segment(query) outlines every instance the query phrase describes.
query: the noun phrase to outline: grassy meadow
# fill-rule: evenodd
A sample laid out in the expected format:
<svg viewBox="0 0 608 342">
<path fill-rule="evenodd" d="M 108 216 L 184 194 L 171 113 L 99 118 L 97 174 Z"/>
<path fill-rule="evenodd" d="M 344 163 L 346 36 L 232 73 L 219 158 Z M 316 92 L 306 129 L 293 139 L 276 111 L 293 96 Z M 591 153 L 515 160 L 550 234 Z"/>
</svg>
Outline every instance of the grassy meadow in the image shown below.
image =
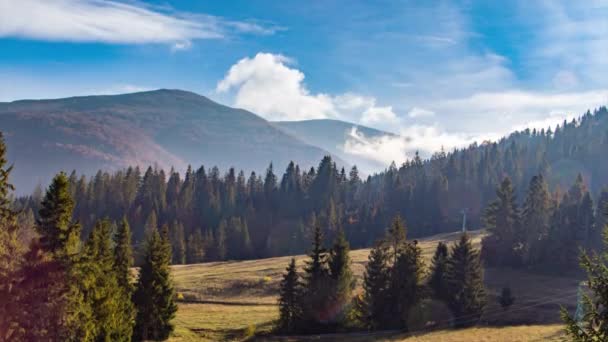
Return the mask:
<svg viewBox="0 0 608 342">
<path fill-rule="evenodd" d="M 230 340 L 239 341 L 249 339 L 283 341 L 309 340 L 338 341 L 342 340 L 357 341 L 453 341 L 535 341 L 558 340 L 561 334 L 559 315 L 560 304 L 573 310 L 575 304 L 578 280 L 574 278 L 551 276 L 517 270 L 485 269 L 485 278 L 488 289 L 488 304 L 479 327 L 461 330 L 446 330 L 430 332 L 423 329 L 411 335 L 395 334 L 354 334 L 284 338 L 263 336 L 272 328 L 273 321 L 278 317 L 277 299 L 276 295 L 281 276 L 291 257 L 278 257 L 258 260 L 217 262 L 189 265 L 180 265 L 171 267 L 179 300 L 179 309 L 175 320 L 176 328 L 172 341 L 217 341 Z M 452 242 L 459 238 L 459 232 L 434 236 L 419 240 L 427 266 L 439 241 Z M 352 268 L 360 285 L 369 249 L 351 251 Z M 503 286 L 510 286 L 516 299 L 515 303 L 507 312 L 499 306 L 496 299 Z M 476 247 L 480 246 L 482 232 L 470 232 Z M 302 267 L 306 256 L 296 256 L 298 267 Z"/>
</svg>

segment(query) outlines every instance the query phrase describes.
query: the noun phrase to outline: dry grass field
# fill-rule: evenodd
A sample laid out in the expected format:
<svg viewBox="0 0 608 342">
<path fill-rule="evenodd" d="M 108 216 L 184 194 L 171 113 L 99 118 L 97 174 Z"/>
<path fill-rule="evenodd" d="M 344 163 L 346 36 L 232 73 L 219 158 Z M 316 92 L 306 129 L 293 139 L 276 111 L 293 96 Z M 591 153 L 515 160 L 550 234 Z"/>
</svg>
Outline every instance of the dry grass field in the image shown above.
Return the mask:
<svg viewBox="0 0 608 342">
<path fill-rule="evenodd" d="M 276 295 L 279 282 L 290 257 L 279 257 L 260 260 L 206 263 L 193 265 L 181 265 L 172 267 L 175 284 L 180 300 L 176 321 L 176 329 L 172 341 L 203 341 L 244 340 L 271 329 L 273 322 L 277 317 Z M 285 339 L 281 338 L 258 337 L 257 340 L 293 341 L 297 340 L 408 341 L 541 341 L 558 339 L 561 332 L 558 310 L 561 304 L 573 309 L 576 300 L 577 280 L 572 278 L 540 275 L 518 270 L 486 269 L 485 274 L 486 284 L 489 290 L 488 304 L 479 327 L 464 330 L 422 331 L 413 336 L 380 334 L 376 335 L 354 334 Z M 439 241 L 452 242 L 459 238 L 459 233 L 439 235 L 419 240 L 425 259 L 428 264 Z M 360 284 L 369 249 L 351 251 L 353 263 L 352 268 Z M 503 286 L 510 286 L 516 299 L 515 304 L 507 311 L 502 310 L 495 299 Z M 475 244 L 479 246 L 482 236 L 481 232 L 471 232 Z M 296 256 L 298 267 L 303 265 L 306 256 Z"/>
</svg>

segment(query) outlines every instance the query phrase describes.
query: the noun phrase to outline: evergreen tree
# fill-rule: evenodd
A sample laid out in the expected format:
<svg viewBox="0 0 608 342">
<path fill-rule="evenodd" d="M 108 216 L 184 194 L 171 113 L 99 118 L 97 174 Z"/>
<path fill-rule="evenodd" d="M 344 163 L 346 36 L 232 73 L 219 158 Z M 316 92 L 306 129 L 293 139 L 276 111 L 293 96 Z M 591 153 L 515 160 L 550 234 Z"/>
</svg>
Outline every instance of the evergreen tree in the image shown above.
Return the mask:
<svg viewBox="0 0 608 342">
<path fill-rule="evenodd" d="M 191 264 L 200 263 L 204 261 L 205 255 L 205 251 L 203 237 L 200 230 L 196 230 L 194 233 L 189 236 L 186 246 L 186 263 Z"/>
<path fill-rule="evenodd" d="M 44 250 L 53 254 L 58 258 L 65 261 L 75 257 L 79 253 L 80 239 L 80 225 L 71 221 L 74 207 L 74 202 L 70 195 L 68 178 L 65 173 L 60 172 L 52 181 L 42 202 L 37 227 Z"/>
<path fill-rule="evenodd" d="M 440 241 L 436 249 L 435 253 L 432 259 L 430 271 L 430 275 L 428 284 L 434 295 L 436 299 L 445 300 L 448 298 L 448 293 L 446 279 L 446 274 L 448 259 L 448 248 L 446 244 Z"/>
<path fill-rule="evenodd" d="M 407 234 L 407 229 L 405 223 L 401 217 L 402 216 L 397 215 L 393 220 L 388 230 L 388 242 L 392 248 L 392 259 L 393 263 L 396 262 L 398 255 L 406 240 Z"/>
<path fill-rule="evenodd" d="M 131 281 L 131 268 L 134 262 L 133 257 L 133 253 L 131 243 L 131 233 L 130 226 L 125 216 L 123 218 L 118 226 L 114 239 L 114 267 L 117 275 L 118 285 L 130 294 L 133 290 L 133 285 Z"/>
<path fill-rule="evenodd" d="M 174 301 L 174 290 L 169 267 L 171 260 L 171 249 L 167 237 L 160 235 L 156 230 L 147 238 L 144 262 L 141 268 L 136 290 L 134 294 L 134 300 L 137 311 L 136 322 L 134 333 L 134 340 L 166 340 L 174 328 L 172 321 L 177 310 L 177 306 Z"/>
<path fill-rule="evenodd" d="M 129 224 L 125 216 L 118 226 L 117 231 L 114 237 L 114 271 L 116 275 L 117 284 L 120 290 L 118 296 L 120 305 L 120 316 L 122 316 L 121 328 L 115 336 L 118 340 L 130 341 L 133 334 L 133 330 L 135 323 L 135 307 L 132 301 L 134 286 L 131 281 L 131 268 L 133 265 L 133 254 L 131 244 L 131 233 Z"/>
<path fill-rule="evenodd" d="M 359 307 L 361 319 L 367 328 L 373 330 L 384 328 L 388 320 L 388 306 L 389 272 L 390 272 L 388 264 L 389 258 L 389 251 L 384 242 L 378 242 L 370 252 L 365 270 L 363 281 L 363 294 Z"/>
<path fill-rule="evenodd" d="M 523 239 L 520 230 L 519 213 L 511 181 L 508 177 L 503 180 L 500 186 L 496 191 L 497 199 L 488 206 L 484 215 L 486 229 L 492 233 L 482 241 L 482 254 L 487 262 L 492 265 L 518 265 L 521 261 L 521 247 Z"/>
<path fill-rule="evenodd" d="M 531 179 L 526 199 L 523 206 L 522 223 L 522 231 L 525 233 L 522 257 L 525 264 L 535 264 L 539 262 L 543 255 L 543 244 L 548 237 L 551 212 L 550 196 L 546 184 L 542 175 L 538 175 Z"/>
<path fill-rule="evenodd" d="M 9 196 L 14 187 L 8 180 L 13 166 L 7 166 L 6 149 L 2 132 L 0 132 L 0 340 L 10 340 L 9 332 L 9 328 L 13 323 L 17 319 L 10 314 L 14 312 L 15 303 L 14 284 L 17 280 L 17 275 L 22 259 L 23 249 L 21 244 L 18 239 L 18 231 L 17 216 L 11 207 L 11 201 Z"/>
<path fill-rule="evenodd" d="M 171 235 L 172 255 L 173 257 L 172 264 L 186 264 L 186 242 L 184 234 L 184 228 L 182 224 L 176 221 L 173 225 L 171 231 Z"/>
<path fill-rule="evenodd" d="M 295 333 L 302 317 L 302 309 L 301 286 L 297 272 L 295 260 L 293 257 L 288 266 L 280 284 L 279 295 L 279 311 L 280 315 L 279 322 L 279 330 L 285 333 Z"/>
<path fill-rule="evenodd" d="M 318 330 L 321 322 L 327 322 L 329 318 L 327 309 L 330 292 L 330 287 L 328 274 L 327 253 L 322 244 L 323 238 L 320 224 L 316 224 L 314 228 L 312 248 L 308 256 L 310 258 L 305 263 L 303 279 L 304 280 L 303 291 L 303 318 L 307 329 Z"/>
<path fill-rule="evenodd" d="M 131 341 L 134 317 L 132 308 L 125 304 L 130 302 L 130 295 L 119 285 L 118 276 L 118 270 L 115 266 L 115 256 L 111 247 L 111 224 L 107 219 L 98 222 L 92 231 L 85 245 L 85 256 L 78 266 L 84 270 L 80 274 L 83 279 L 86 300 L 91 304 L 95 331 L 94 341 Z"/>
<path fill-rule="evenodd" d="M 421 284 L 424 273 L 424 264 L 422 260 L 422 251 L 415 241 L 413 242 L 404 242 L 398 253 L 392 269 L 389 289 L 391 310 L 392 315 L 389 321 L 396 327 L 400 327 L 407 331 L 410 327 L 410 323 L 413 307 L 419 302 L 422 297 L 422 288 Z"/>
<path fill-rule="evenodd" d="M 351 268 L 351 260 L 349 254 L 350 249 L 343 230 L 340 230 L 335 240 L 329 255 L 328 265 L 330 278 L 332 282 L 331 286 L 332 288 L 331 299 L 334 308 L 340 311 L 333 313 L 336 321 L 342 324 L 346 320 L 352 297 L 352 292 L 355 285 L 355 280 Z"/>
<path fill-rule="evenodd" d="M 581 342 L 587 342 L 604 341 L 608 340 L 608 319 L 606 315 L 606 309 L 608 306 L 608 273 L 608 266 L 606 262 L 608 259 L 608 252 L 603 252 L 601 256 L 596 253 L 592 255 L 583 252 L 580 259 L 581 267 L 587 272 L 587 286 L 592 294 L 583 294 L 583 301 L 584 313 L 582 320 L 578 320 L 571 316 L 566 309 L 562 307 L 561 312 L 562 319 L 566 325 L 566 333 L 570 341 Z M 608 246 L 608 226 L 604 226 L 604 246 Z M 608 217 L 608 212 L 605 212 L 604 216 Z"/>
<path fill-rule="evenodd" d="M 446 276 L 449 294 L 448 305 L 451 310 L 454 317 L 454 325 L 457 327 L 464 327 L 474 325 L 480 318 L 486 303 L 486 297 L 485 288 L 483 282 L 483 272 L 479 258 L 479 254 L 472 246 L 469 236 L 465 233 L 461 237 L 459 241 L 453 246 L 447 263 Z"/>
</svg>

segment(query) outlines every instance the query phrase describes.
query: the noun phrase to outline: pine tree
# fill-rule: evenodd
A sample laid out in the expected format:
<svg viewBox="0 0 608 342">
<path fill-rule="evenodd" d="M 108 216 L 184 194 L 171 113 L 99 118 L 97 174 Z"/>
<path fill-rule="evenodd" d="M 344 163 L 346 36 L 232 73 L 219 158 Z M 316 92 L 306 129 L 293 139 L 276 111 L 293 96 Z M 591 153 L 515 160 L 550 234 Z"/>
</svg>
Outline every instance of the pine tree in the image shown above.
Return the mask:
<svg viewBox="0 0 608 342">
<path fill-rule="evenodd" d="M 68 178 L 65 173 L 61 172 L 53 179 L 51 184 L 48 189 L 41 205 L 37 227 L 44 250 L 53 254 L 58 258 L 65 261 L 75 257 L 79 253 L 80 239 L 80 225 L 71 221 L 74 207 L 74 203 L 70 195 Z"/>
<path fill-rule="evenodd" d="M 422 251 L 416 242 L 404 242 L 400 248 L 392 269 L 389 289 L 392 318 L 390 322 L 396 326 L 402 328 L 407 331 L 410 324 L 412 309 L 418 303 L 422 297 L 422 288 L 421 284 L 424 273 L 424 264 L 422 260 Z"/>
<path fill-rule="evenodd" d="M 583 294 L 583 305 L 585 309 L 585 313 L 581 321 L 577 320 L 569 314 L 566 308 L 561 307 L 561 313 L 562 319 L 566 325 L 566 333 L 570 341 L 579 342 L 587 342 L 604 341 L 608 340 L 608 319 L 606 315 L 606 309 L 608 306 L 608 293 L 606 290 L 608 287 L 608 267 L 606 263 L 608 259 L 608 252 L 603 252 L 602 255 L 595 254 L 591 255 L 584 253 L 580 257 L 581 267 L 587 272 L 587 286 L 593 295 Z M 603 227 L 604 231 L 604 247 L 608 246 L 608 225 Z M 608 211 L 603 214 L 608 218 Z"/>
<path fill-rule="evenodd" d="M 407 234 L 407 229 L 405 223 L 401 217 L 402 216 L 397 215 L 393 220 L 388 230 L 388 235 L 387 239 L 392 248 L 392 258 L 393 264 L 396 260 L 401 248 L 406 240 Z"/>
<path fill-rule="evenodd" d="M 114 239 L 114 267 L 116 271 L 119 286 L 125 290 L 125 292 L 130 294 L 135 289 L 131 281 L 131 268 L 134 262 L 133 257 L 133 253 L 131 243 L 131 233 L 130 226 L 125 216 L 122 220 L 118 227 Z"/>
<path fill-rule="evenodd" d="M 508 177 L 503 180 L 500 186 L 496 191 L 497 199 L 488 206 L 484 215 L 486 229 L 492 233 L 482 241 L 482 254 L 487 262 L 492 265 L 518 265 L 521 261 L 521 246 L 523 238 L 520 229 L 520 220 L 519 213 L 511 181 Z"/>
<path fill-rule="evenodd" d="M 302 309 L 301 286 L 297 272 L 295 260 L 293 257 L 288 266 L 280 284 L 279 297 L 279 311 L 280 315 L 279 322 L 279 330 L 285 333 L 295 333 L 299 324 L 301 324 Z"/>
<path fill-rule="evenodd" d="M 461 237 L 459 241 L 452 248 L 447 265 L 446 276 L 449 294 L 448 305 L 451 310 L 454 317 L 454 325 L 457 327 L 464 327 L 474 325 L 480 318 L 486 303 L 486 297 L 485 288 L 483 282 L 483 272 L 479 258 L 479 254 L 472 246 L 469 236 L 465 233 Z"/>
<path fill-rule="evenodd" d="M 387 313 L 388 303 L 389 273 L 390 272 L 388 264 L 389 258 L 389 252 L 386 244 L 381 241 L 379 241 L 370 252 L 365 270 L 363 281 L 363 295 L 359 304 L 360 316 L 365 326 L 369 329 L 374 330 L 384 328 L 388 319 Z"/>
<path fill-rule="evenodd" d="M 184 228 L 182 224 L 176 221 L 173 225 L 171 231 L 171 244 L 173 249 L 172 252 L 173 259 L 172 264 L 186 264 L 186 242 L 184 234 Z"/>
<path fill-rule="evenodd" d="M 14 187 L 8 180 L 13 166 L 7 166 L 6 149 L 2 133 L 0 131 L 0 340 L 10 340 L 9 336 L 2 336 L 9 333 L 9 328 L 14 322 L 15 318 L 10 313 L 14 313 L 13 309 L 16 305 L 14 301 L 15 297 L 13 284 L 17 281 L 17 275 L 22 259 L 23 249 L 21 244 L 18 239 L 18 228 L 16 212 L 12 210 L 9 196 Z"/>
<path fill-rule="evenodd" d="M 115 266 L 115 256 L 111 246 L 111 224 L 108 219 L 97 222 L 85 245 L 85 256 L 79 266 L 84 270 L 79 275 L 84 278 L 85 295 L 86 299 L 90 304 L 92 309 L 95 331 L 95 341 L 130 341 L 133 327 L 133 311 L 124 305 L 130 302 L 129 294 L 119 285 L 118 276 L 118 270 Z"/>
<path fill-rule="evenodd" d="M 305 265 L 303 278 L 304 282 L 303 289 L 303 317 L 307 329 L 316 330 L 321 322 L 325 322 L 329 319 L 327 311 L 328 301 L 330 293 L 330 287 L 328 274 L 327 257 L 327 253 L 322 244 L 323 238 L 320 224 L 316 224 L 314 228 L 312 247 Z"/>
<path fill-rule="evenodd" d="M 349 255 L 350 249 L 348 241 L 347 241 L 343 230 L 339 230 L 333 246 L 330 252 L 328 264 L 330 278 L 332 282 L 331 286 L 332 288 L 331 299 L 334 308 L 341 311 L 333 313 L 337 322 L 341 324 L 345 323 L 352 298 L 352 294 L 355 284 L 355 280 L 351 268 L 351 260 Z"/>
<path fill-rule="evenodd" d="M 135 307 L 132 301 L 134 286 L 131 281 L 131 268 L 133 265 L 133 254 L 131 244 L 131 233 L 129 224 L 125 216 L 121 222 L 114 237 L 114 271 L 116 274 L 117 283 L 120 291 L 117 295 L 121 306 L 120 311 L 123 321 L 121 324 L 120 335 L 116 338 L 125 341 L 130 341 L 133 334 L 133 330 L 135 323 Z"/>
<path fill-rule="evenodd" d="M 446 280 L 446 273 L 448 258 L 448 248 L 446 244 L 440 241 L 437 246 L 436 250 L 431 262 L 430 274 L 428 283 L 435 297 L 440 300 L 446 300 L 448 297 L 447 285 Z"/>
<path fill-rule="evenodd" d="M 525 264 L 535 264 L 541 261 L 543 244 L 547 238 L 551 214 L 550 197 L 547 186 L 542 175 L 538 175 L 531 179 L 526 199 L 523 206 L 522 221 L 522 231 L 525 233 L 522 257 Z"/>
<path fill-rule="evenodd" d="M 134 340 L 164 340 L 168 338 L 174 327 L 171 321 L 175 316 L 177 306 L 174 301 L 174 290 L 169 267 L 171 259 L 171 248 L 167 237 L 162 237 L 157 231 L 153 231 L 146 241 L 146 245 L 144 262 L 140 270 L 137 286 L 134 296 L 134 300 L 137 311 L 136 322 L 134 333 Z"/>
</svg>

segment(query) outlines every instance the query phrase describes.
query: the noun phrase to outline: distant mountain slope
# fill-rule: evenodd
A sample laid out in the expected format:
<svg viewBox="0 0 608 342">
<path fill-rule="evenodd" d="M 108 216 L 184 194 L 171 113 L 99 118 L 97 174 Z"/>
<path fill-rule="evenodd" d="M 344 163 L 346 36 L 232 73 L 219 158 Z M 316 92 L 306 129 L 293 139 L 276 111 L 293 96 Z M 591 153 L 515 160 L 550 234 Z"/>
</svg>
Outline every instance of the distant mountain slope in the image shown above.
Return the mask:
<svg viewBox="0 0 608 342">
<path fill-rule="evenodd" d="M 46 184 L 53 174 L 61 170 L 74 170 L 91 175 L 99 169 L 114 169 L 132 165 L 146 166 L 153 164 L 166 168 L 173 166 L 182 171 L 189 163 L 195 167 L 216 165 L 225 170 L 231 166 L 248 171 L 263 171 L 272 160 L 279 174 L 291 159 L 307 167 L 316 165 L 327 152 L 319 148 L 309 145 L 277 128 L 266 121 L 250 112 L 221 105 L 194 93 L 176 90 L 158 90 L 122 95 L 78 97 L 48 100 L 24 100 L 0 104 L 0 130 L 5 133 L 9 152 L 8 159 L 16 165 L 12 179 L 20 193 L 29 192 L 38 183 Z"/>
<path fill-rule="evenodd" d="M 273 124 L 307 143 L 312 144 L 330 152 L 333 155 L 337 156 L 351 164 L 357 165 L 361 170 L 368 173 L 381 170 L 388 166 L 377 161 L 349 153 L 344 150 L 344 144 L 350 136 L 354 127 L 358 132 L 368 138 L 374 138 L 382 136 L 395 136 L 394 134 L 360 125 L 343 121 L 326 119 L 319 119 L 317 120 L 291 121 L 283 121 L 273 122 Z"/>
</svg>

